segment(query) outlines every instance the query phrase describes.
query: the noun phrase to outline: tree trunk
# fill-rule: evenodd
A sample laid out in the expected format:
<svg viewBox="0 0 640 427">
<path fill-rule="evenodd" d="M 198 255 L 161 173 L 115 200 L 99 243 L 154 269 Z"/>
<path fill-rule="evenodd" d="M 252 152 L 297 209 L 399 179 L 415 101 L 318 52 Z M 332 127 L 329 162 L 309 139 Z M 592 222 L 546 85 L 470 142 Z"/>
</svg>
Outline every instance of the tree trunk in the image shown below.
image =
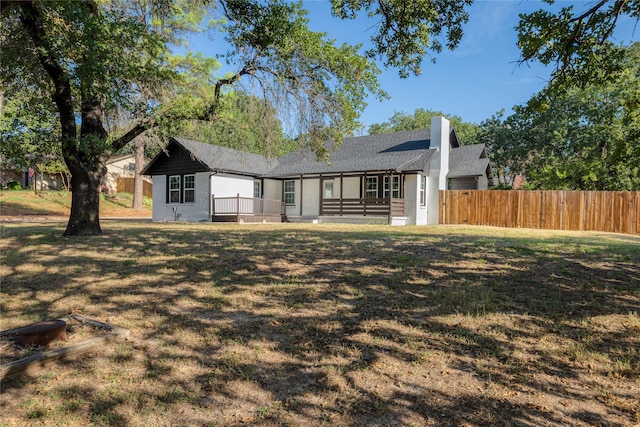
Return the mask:
<svg viewBox="0 0 640 427">
<path fill-rule="evenodd" d="M 96 164 L 89 165 L 85 165 L 75 160 L 67 161 L 68 166 L 71 171 L 71 180 L 72 200 L 70 216 L 64 236 L 98 235 L 102 233 L 99 220 L 100 186 L 102 178 L 106 172 L 105 162 L 100 160 L 96 161 Z"/>
<path fill-rule="evenodd" d="M 102 125 L 103 119 L 103 110 L 100 102 L 90 98 L 82 102 L 81 113 L 81 124 L 80 129 L 81 135 L 80 150 L 63 143 L 63 156 L 71 175 L 72 206 L 69 221 L 64 235 L 70 236 L 95 235 L 102 233 L 99 220 L 100 187 L 102 180 L 106 174 L 106 157 L 101 152 L 85 142 L 90 140 L 96 146 L 100 147 L 107 138 L 107 133 Z"/>
<path fill-rule="evenodd" d="M 138 138 L 136 142 L 135 161 L 134 186 L 134 190 L 132 208 L 135 210 L 143 210 L 143 183 L 144 185 L 143 177 L 141 174 L 144 164 L 144 150 L 145 146 L 144 142 L 142 138 Z"/>
</svg>

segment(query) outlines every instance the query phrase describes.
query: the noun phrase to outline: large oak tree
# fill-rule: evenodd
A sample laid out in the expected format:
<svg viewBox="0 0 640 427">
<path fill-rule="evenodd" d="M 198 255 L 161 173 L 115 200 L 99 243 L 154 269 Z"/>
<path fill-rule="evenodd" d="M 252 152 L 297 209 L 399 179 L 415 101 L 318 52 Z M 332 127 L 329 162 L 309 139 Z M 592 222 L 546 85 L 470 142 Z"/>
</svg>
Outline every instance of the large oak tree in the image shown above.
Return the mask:
<svg viewBox="0 0 640 427">
<path fill-rule="evenodd" d="M 226 30 L 238 65 L 238 73 L 216 81 L 208 81 L 209 75 L 195 83 L 186 76 L 194 70 L 175 66 L 170 59 L 169 47 L 201 16 L 207 16 L 208 7 L 184 2 L 114 1 L 54 2 L 24 1 L 2 3 L 3 39 L 2 81 L 5 94 L 9 98 L 23 87 L 52 100 L 59 116 L 61 153 L 71 174 L 72 204 L 66 235 L 99 234 L 99 185 L 105 173 L 105 162 L 109 155 L 150 129 L 169 129 L 183 119 L 215 120 L 218 106 L 226 86 L 248 77 L 257 81 L 269 96 L 277 95 L 282 103 L 295 103 L 311 144 L 329 136 L 338 136 L 352 128 L 365 96 L 377 90 L 375 65 L 357 54 L 357 49 L 349 46 L 336 46 L 320 34 L 309 31 L 304 11 L 294 4 L 271 2 L 263 4 L 237 1 L 219 2 L 227 18 Z M 123 110 L 130 122 L 127 129 L 112 124 L 123 116 Z"/>
</svg>

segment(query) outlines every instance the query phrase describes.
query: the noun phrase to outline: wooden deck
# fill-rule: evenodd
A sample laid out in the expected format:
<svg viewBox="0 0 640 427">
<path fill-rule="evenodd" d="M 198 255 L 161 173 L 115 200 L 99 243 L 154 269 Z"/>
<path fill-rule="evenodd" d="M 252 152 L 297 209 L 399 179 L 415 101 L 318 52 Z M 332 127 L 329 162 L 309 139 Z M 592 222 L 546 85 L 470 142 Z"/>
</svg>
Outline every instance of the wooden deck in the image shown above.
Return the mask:
<svg viewBox="0 0 640 427">
<path fill-rule="evenodd" d="M 284 213 L 284 205 L 283 201 L 274 199 L 254 198 L 240 197 L 216 197 L 212 194 L 211 211 L 211 218 L 213 222 L 227 222 L 250 223 L 275 222 L 282 222 Z"/>
</svg>

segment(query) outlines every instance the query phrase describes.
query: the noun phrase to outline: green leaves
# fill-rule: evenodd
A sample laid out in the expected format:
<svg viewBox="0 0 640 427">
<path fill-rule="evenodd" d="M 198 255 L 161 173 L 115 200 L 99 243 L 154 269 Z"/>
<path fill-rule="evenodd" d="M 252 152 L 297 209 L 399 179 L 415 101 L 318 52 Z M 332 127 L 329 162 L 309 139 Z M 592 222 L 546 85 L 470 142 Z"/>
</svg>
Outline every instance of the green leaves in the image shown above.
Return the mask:
<svg viewBox="0 0 640 427">
<path fill-rule="evenodd" d="M 461 117 L 444 113 L 439 111 L 425 110 L 419 107 L 413 114 L 409 114 L 402 112 L 395 112 L 387 122 L 372 124 L 369 129 L 369 134 L 378 134 L 430 128 L 431 124 L 431 117 L 444 116 L 451 122 L 451 126 L 455 129 L 460 142 L 464 145 L 477 143 L 480 130 L 479 125 L 463 121 Z"/>
<path fill-rule="evenodd" d="M 422 73 L 421 64 L 425 56 L 429 55 L 429 51 L 436 53 L 441 52 L 443 45 L 452 50 L 458 46 L 463 34 L 462 26 L 468 21 L 468 15 L 465 9 L 472 4 L 472 0 L 418 0 L 408 1 L 402 0 L 380 1 L 366 0 L 332 0 L 333 14 L 343 19 L 353 19 L 358 16 L 360 11 L 364 11 L 368 16 L 376 19 L 375 27 L 378 32 L 371 38 L 375 47 L 366 53 L 371 58 L 380 58 L 386 67 L 398 67 L 400 76 L 405 78 L 412 74 L 417 76 Z M 444 40 L 439 40 L 442 35 Z"/>
<path fill-rule="evenodd" d="M 640 2 L 636 0 L 617 0 L 613 1 L 600 1 L 588 5 L 588 10 L 576 11 L 573 6 L 563 7 L 555 13 L 543 10 L 539 10 L 529 14 L 520 14 L 521 20 L 518 28 L 518 45 L 522 52 L 521 62 L 536 60 L 546 65 L 553 65 L 555 69 L 552 75 L 552 83 L 547 90 L 556 93 L 569 87 L 583 85 L 587 83 L 602 83 L 613 80 L 620 71 L 625 49 L 613 43 L 612 35 L 620 17 L 625 15 L 634 18 L 640 18 Z M 547 3 L 553 4 L 554 0 Z"/>
<path fill-rule="evenodd" d="M 578 87 L 566 87 L 564 91 L 555 94 L 547 90 L 533 99 L 528 105 L 515 108 L 516 113 L 504 120 L 498 117 L 483 123 L 483 137 L 488 145 L 492 162 L 501 166 L 512 174 L 525 174 L 528 182 L 536 188 L 547 189 L 618 190 L 640 190 L 640 151 L 638 142 L 640 138 L 640 122 L 637 110 L 629 107 L 636 104 L 640 98 L 640 42 L 626 49 L 620 64 L 621 69 L 614 81 L 595 84 L 585 84 Z"/>
<path fill-rule="evenodd" d="M 226 56 L 227 61 L 238 64 L 239 72 L 224 83 L 237 83 L 248 93 L 264 98 L 284 114 L 285 126 L 298 130 L 300 142 L 312 147 L 321 158 L 327 154 L 324 144 L 327 139 L 339 140 L 358 126 L 357 118 L 365 106 L 365 99 L 370 93 L 385 96 L 378 86 L 377 77 L 379 71 L 374 63 L 358 54 L 359 47 L 346 45 L 338 46 L 324 34 L 309 30 L 307 14 L 300 3 L 291 3 L 284 1 L 272 1 L 265 4 L 248 1 L 223 2 L 225 12 L 229 20 L 227 40 L 233 48 Z"/>
</svg>

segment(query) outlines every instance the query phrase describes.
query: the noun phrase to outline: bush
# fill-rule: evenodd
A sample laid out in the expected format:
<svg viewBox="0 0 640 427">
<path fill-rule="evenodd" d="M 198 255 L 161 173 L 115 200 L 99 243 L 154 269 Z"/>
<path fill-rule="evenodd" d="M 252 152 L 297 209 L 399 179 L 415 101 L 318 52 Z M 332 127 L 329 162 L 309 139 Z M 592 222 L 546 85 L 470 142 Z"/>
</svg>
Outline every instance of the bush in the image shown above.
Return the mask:
<svg viewBox="0 0 640 427">
<path fill-rule="evenodd" d="M 496 190 L 511 190 L 514 188 L 510 185 L 505 183 L 499 183 L 499 184 L 492 187 L 491 188 L 491 189 Z"/>
<path fill-rule="evenodd" d="M 15 181 L 11 181 L 7 183 L 7 189 L 10 190 L 22 190 L 22 186 L 19 182 Z"/>
</svg>

